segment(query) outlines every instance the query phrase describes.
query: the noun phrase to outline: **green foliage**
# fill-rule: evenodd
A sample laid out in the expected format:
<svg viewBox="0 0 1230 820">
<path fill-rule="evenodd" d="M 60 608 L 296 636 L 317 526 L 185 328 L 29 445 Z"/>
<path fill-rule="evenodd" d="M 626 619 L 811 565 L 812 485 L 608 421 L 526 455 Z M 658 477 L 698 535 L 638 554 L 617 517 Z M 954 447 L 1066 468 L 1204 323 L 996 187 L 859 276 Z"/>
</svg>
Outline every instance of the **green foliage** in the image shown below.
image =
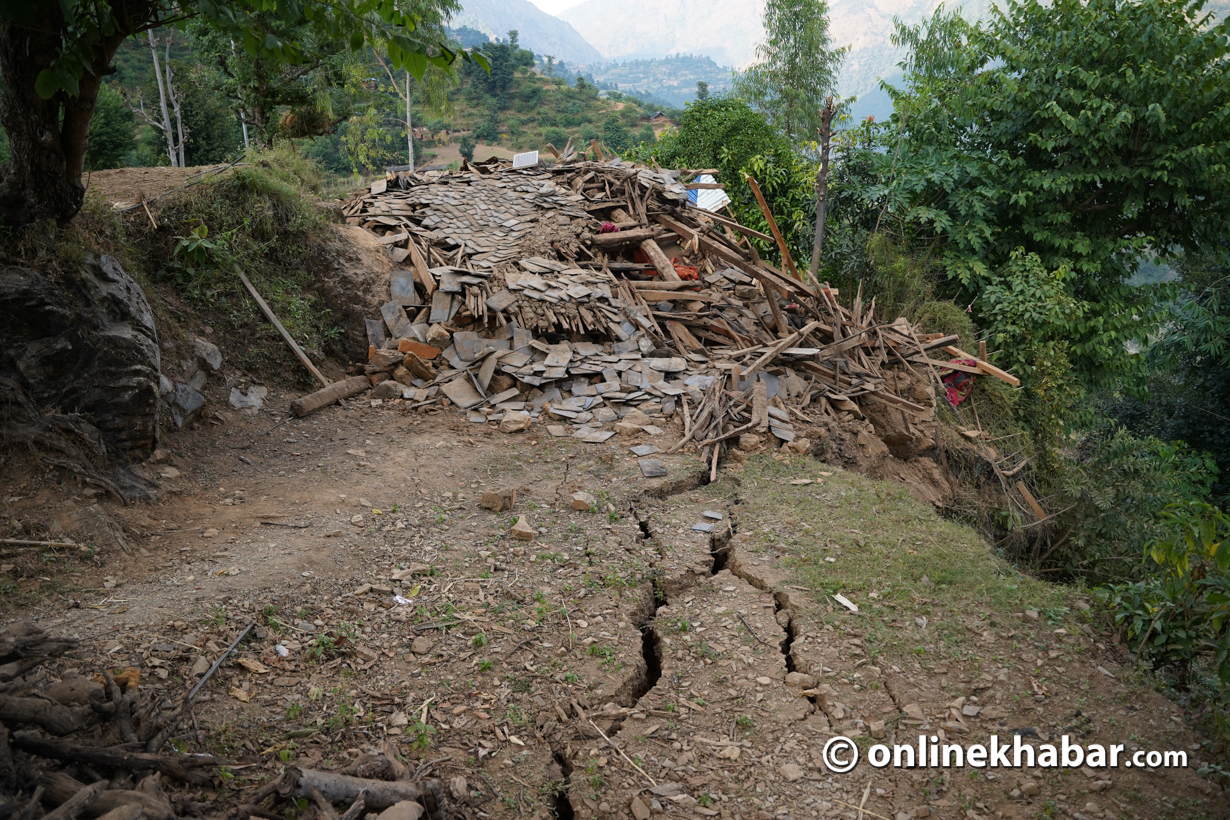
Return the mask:
<svg viewBox="0 0 1230 820">
<path fill-rule="evenodd" d="M 756 48 L 757 62 L 735 77 L 735 93 L 766 114 L 770 123 L 797 145 L 817 142 L 825 98 L 833 93 L 840 64 L 846 48 L 833 49 L 828 29 L 828 3 L 824 0 L 766 0 L 763 21 L 767 39 Z"/>
<path fill-rule="evenodd" d="M 1188 501 L 1167 505 L 1163 517 L 1164 532 L 1146 551 L 1146 579 L 1124 584 L 1111 585 L 1099 592 L 1099 598 L 1111 609 L 1115 623 L 1120 626 L 1137 655 L 1178 670 L 1180 679 L 1188 680 L 1200 660 L 1208 658 L 1223 690 L 1230 681 L 1230 581 L 1230 516 L 1206 503 Z"/>
<path fill-rule="evenodd" d="M 126 106 L 122 97 L 110 84 L 104 83 L 100 88 L 90 126 L 89 147 L 87 155 L 87 169 L 97 170 L 121 167 L 125 156 L 133 147 L 136 131 L 135 118 L 130 109 Z"/>
<path fill-rule="evenodd" d="M 1071 293 L 1075 279 L 1066 267 L 1047 272 L 1038 256 L 1018 248 L 1011 253 L 1008 263 L 989 279 L 978 300 L 986 306 L 982 314 L 994 327 L 993 346 L 1004 353 L 1005 359 L 1000 364 L 1011 369 L 1023 380 L 1030 397 L 1028 413 L 1044 467 L 1050 467 L 1058 456 L 1071 412 L 1081 395 L 1080 385 L 1071 367 L 1069 339 L 1077 335 L 1087 310 Z"/>
<path fill-rule="evenodd" d="M 709 83 L 705 81 L 698 81 L 696 85 L 696 100 L 701 101 L 707 99 L 710 95 Z"/>
<path fill-rule="evenodd" d="M 1099 437 L 1093 437 L 1056 477 L 1054 507 L 1062 511 L 1057 517 L 1057 538 L 1039 558 L 1043 565 L 1095 583 L 1135 578 L 1144 545 L 1158 542 L 1165 535 L 1164 510 L 1173 500 L 1200 501 L 1206 500 L 1217 469 L 1209 455 L 1195 452 L 1181 443 L 1167 443 L 1154 438 L 1138 438 L 1120 428 Z"/>
<path fill-rule="evenodd" d="M 621 152 L 626 150 L 634 144 L 633 136 L 626 126 L 617 114 L 611 113 L 603 123 L 601 138 L 604 144 L 616 152 Z"/>
<path fill-rule="evenodd" d="M 687 105 L 676 129 L 665 131 L 655 144 L 642 145 L 627 152 L 626 156 L 637 161 L 655 161 L 664 168 L 716 168 L 732 199 L 731 212 L 742 224 L 769 233 L 768 225 L 743 176 L 749 172 L 756 178 L 797 262 L 801 264 L 810 256 L 815 214 L 814 190 L 816 166 L 795 150 L 769 123 L 764 116 L 742 101 L 731 97 L 710 97 Z M 760 242 L 758 249 L 766 258 L 779 259 L 776 244 Z"/>
<path fill-rule="evenodd" d="M 104 51 L 103 41 L 166 23 L 183 25 L 185 20 L 197 20 L 226 37 L 268 70 L 280 65 L 305 66 L 319 57 L 315 49 L 331 43 L 357 51 L 369 43 L 384 40 L 392 64 L 421 78 L 430 64 L 444 69 L 458 59 L 486 64 L 485 56 L 452 50 L 442 43 L 429 43 L 413 38 L 422 17 L 409 9 L 386 0 L 349 0 L 326 4 L 305 4 L 288 0 L 191 0 L 173 5 L 151 4 L 142 15 L 121 4 L 64 3 L 60 7 L 63 29 L 59 52 L 50 56 L 50 66 L 39 72 L 34 89 L 44 99 L 51 99 L 58 91 L 77 96 L 81 77 L 101 67 L 94 63 Z M 34 22 L 34 9 L 23 9 L 22 4 L 5 4 L 2 16 L 25 26 Z M 422 7 L 434 8 L 438 3 Z"/>
<path fill-rule="evenodd" d="M 1213 455 L 1218 465 L 1220 479 L 1213 492 L 1221 498 L 1230 493 L 1230 416 L 1224 409 L 1230 406 L 1230 294 L 1226 293 L 1230 263 L 1223 251 L 1189 254 L 1172 261 L 1181 273 L 1181 290 L 1170 309 L 1164 329 L 1144 354 L 1148 373 L 1145 397 L 1124 391 L 1109 396 L 1105 410 L 1138 434 L 1153 435 L 1166 440 L 1182 440 Z"/>
<path fill-rule="evenodd" d="M 562 151 L 568 140 L 568 134 L 564 129 L 552 126 L 543 129 L 543 136 L 544 142 L 551 144 Z"/>
<path fill-rule="evenodd" d="M 177 88 L 183 97 L 182 113 L 186 135 L 185 158 L 187 166 L 208 165 L 225 162 L 235 158 L 243 152 L 243 143 L 240 122 L 226 100 L 216 93 L 206 80 L 211 74 L 198 68 L 185 73 L 186 80 L 178 84 Z"/>
<path fill-rule="evenodd" d="M 967 24 L 955 13 L 942 11 L 916 28 L 899 26 L 895 41 L 912 49 L 906 64 L 908 92 L 894 91 L 897 136 L 869 159 L 878 164 L 882 183 L 869 191 L 891 211 L 942 242 L 941 260 L 965 302 L 974 301 L 1020 246 L 1037 255 L 1046 271 L 1071 270 L 1071 295 L 1086 308 L 1071 337 L 1068 358 L 1085 381 L 1105 384 L 1138 362 L 1124 354 L 1124 345 L 1158 324 L 1148 289 L 1129 288 L 1124 281 L 1149 249 L 1214 241 L 1230 229 L 1230 86 L 1223 64 L 1230 47 L 1227 25 L 1199 18 L 1200 3 L 1171 0 L 1062 0 L 1049 4 L 1011 1 L 984 26 Z M 983 298 L 977 303 L 983 314 L 992 306 Z"/>
<path fill-rule="evenodd" d="M 352 171 L 356 176 L 367 173 L 371 173 L 386 165 L 394 164 L 399 155 L 394 151 L 392 134 L 385 128 L 381 117 L 375 106 L 370 106 L 365 112 L 352 116 L 340 133 L 340 140 Z"/>
<path fill-rule="evenodd" d="M 477 146 L 476 140 L 471 135 L 465 135 L 460 139 L 459 146 L 459 151 L 462 157 L 468 162 L 473 161 L 474 153 Z"/>
</svg>

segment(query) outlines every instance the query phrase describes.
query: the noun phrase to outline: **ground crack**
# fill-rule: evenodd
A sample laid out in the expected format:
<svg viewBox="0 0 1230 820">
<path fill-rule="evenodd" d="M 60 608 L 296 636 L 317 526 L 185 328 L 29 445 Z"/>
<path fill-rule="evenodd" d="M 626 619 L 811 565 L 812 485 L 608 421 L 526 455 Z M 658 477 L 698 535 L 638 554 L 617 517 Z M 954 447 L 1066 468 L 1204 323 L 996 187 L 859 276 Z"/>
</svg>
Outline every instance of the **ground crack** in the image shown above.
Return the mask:
<svg viewBox="0 0 1230 820">
<path fill-rule="evenodd" d="M 553 759 L 560 768 L 562 777 L 555 787 L 548 799 L 551 816 L 556 820 L 574 820 L 575 814 L 569 795 L 573 767 L 567 755 L 557 748 L 552 748 Z"/>
</svg>

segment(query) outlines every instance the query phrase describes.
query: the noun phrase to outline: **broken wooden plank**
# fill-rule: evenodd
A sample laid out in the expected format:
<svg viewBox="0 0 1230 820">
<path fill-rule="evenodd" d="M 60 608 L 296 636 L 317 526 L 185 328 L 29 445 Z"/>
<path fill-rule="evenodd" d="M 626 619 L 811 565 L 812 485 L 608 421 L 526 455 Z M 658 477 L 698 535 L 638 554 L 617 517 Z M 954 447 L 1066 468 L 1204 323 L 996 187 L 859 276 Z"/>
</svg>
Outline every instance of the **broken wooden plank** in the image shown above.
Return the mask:
<svg viewBox="0 0 1230 820">
<path fill-rule="evenodd" d="M 315 366 L 302 350 L 274 314 L 268 305 L 243 272 L 236 268 L 239 277 L 265 315 L 274 325 L 284 340 L 308 370 L 323 386 L 328 387 L 331 383 Z"/>
<path fill-rule="evenodd" d="M 954 346 L 949 345 L 942 348 L 947 352 L 956 357 L 961 358 L 971 359 L 975 361 L 979 370 L 983 373 L 997 378 L 1015 387 L 1020 385 L 1020 380 L 1016 377 L 1007 372 L 988 363 Z"/>
</svg>

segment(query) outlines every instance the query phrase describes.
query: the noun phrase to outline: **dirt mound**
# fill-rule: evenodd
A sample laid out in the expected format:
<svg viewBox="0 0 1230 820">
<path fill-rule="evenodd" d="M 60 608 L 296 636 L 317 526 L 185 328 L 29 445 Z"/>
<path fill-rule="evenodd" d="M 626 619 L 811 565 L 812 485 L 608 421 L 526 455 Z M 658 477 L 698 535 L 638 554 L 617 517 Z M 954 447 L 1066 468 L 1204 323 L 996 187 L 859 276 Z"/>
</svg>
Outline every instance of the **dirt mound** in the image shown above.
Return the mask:
<svg viewBox="0 0 1230 820">
<path fill-rule="evenodd" d="M 219 165 L 177 168 L 167 167 L 146 167 L 113 169 L 91 172 L 87 179 L 87 196 L 97 196 L 117 210 L 128 208 L 153 199 L 185 186 L 222 173 L 231 166 Z"/>
</svg>

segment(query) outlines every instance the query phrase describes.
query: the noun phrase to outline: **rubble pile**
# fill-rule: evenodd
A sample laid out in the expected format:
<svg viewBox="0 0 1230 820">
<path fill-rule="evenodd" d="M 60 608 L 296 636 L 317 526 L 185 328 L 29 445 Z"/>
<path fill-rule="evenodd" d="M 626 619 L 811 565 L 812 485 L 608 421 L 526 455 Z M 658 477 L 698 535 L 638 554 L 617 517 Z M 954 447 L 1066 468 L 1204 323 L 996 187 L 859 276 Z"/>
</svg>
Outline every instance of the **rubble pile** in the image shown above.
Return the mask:
<svg viewBox="0 0 1230 820">
<path fill-rule="evenodd" d="M 686 433 L 675 449 L 694 439 L 715 462 L 731 438 L 750 431 L 768 432 L 785 444 L 796 438 L 791 420 L 812 421 L 811 411 L 857 423 L 870 405 L 892 411 L 898 427 L 933 419 L 932 378 L 935 348 L 972 360 L 971 372 L 1007 375 L 953 347 L 958 337 L 919 333 L 903 317 L 885 325 L 859 294 L 849 307 L 839 304 L 835 290 L 796 279 L 763 261 L 746 238 L 773 239 L 688 202 L 689 179 L 700 173 L 634 167 L 617 159 L 517 168 L 496 160 L 464 167 L 460 172 L 397 173 L 353 197 L 342 210 L 347 220 L 375 233 L 404 268 L 390 273 L 390 298 L 379 319 L 368 319 L 369 360 L 363 370 L 376 388 L 373 398 L 458 405 L 475 422 L 496 422 L 509 433 L 543 420 L 552 434 L 598 443 L 620 432 L 643 430 L 680 413 Z"/>
</svg>

